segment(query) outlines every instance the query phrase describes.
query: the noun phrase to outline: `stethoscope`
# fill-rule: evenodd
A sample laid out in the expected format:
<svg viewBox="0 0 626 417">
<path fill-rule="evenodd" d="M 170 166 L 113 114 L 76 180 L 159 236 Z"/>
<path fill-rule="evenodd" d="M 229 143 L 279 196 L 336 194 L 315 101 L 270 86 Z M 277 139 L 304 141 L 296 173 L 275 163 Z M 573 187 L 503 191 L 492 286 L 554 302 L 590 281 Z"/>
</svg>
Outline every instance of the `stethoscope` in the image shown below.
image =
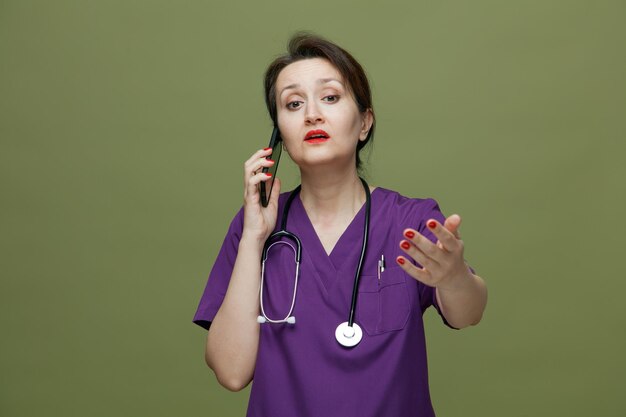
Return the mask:
<svg viewBox="0 0 626 417">
<path fill-rule="evenodd" d="M 260 291 L 260 307 L 261 313 L 256 320 L 260 323 L 282 323 L 295 324 L 295 318 L 292 314 L 294 308 L 298 283 L 302 246 L 300 239 L 295 235 L 286 230 L 287 219 L 291 203 L 302 187 L 298 186 L 289 196 L 283 210 L 280 230 L 270 235 L 266 241 L 263 248 L 262 257 Z M 269 251 L 273 247 L 280 244 L 285 244 L 293 250 L 296 267 L 295 274 L 293 295 L 289 311 L 283 319 L 270 319 L 264 311 L 263 290 L 265 271 L 265 265 Z M 354 322 L 354 318 L 357 299 L 359 280 L 367 246 L 369 227 L 371 200 L 369 187 L 366 181 L 360 178 L 364 188 L 366 196 L 365 216 L 363 237 L 360 258 L 355 274 L 350 311 L 348 321 L 339 324 L 335 331 L 335 338 L 343 347 L 354 347 L 361 341 L 363 334 L 361 327 Z M 295 245 L 283 240 L 275 240 L 284 237 L 292 241 Z"/>
</svg>

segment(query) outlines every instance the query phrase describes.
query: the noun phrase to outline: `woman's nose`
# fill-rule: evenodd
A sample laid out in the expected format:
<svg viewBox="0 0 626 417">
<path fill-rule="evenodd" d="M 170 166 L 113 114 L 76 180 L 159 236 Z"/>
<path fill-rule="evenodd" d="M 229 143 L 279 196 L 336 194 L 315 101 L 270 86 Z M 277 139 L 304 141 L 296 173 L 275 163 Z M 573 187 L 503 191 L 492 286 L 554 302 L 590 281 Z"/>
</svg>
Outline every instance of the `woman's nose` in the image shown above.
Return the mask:
<svg viewBox="0 0 626 417">
<path fill-rule="evenodd" d="M 314 124 L 319 123 L 323 121 L 323 118 L 321 112 L 320 112 L 318 107 L 314 104 L 308 104 L 306 108 L 305 117 L 305 122 L 308 124 Z"/>
</svg>

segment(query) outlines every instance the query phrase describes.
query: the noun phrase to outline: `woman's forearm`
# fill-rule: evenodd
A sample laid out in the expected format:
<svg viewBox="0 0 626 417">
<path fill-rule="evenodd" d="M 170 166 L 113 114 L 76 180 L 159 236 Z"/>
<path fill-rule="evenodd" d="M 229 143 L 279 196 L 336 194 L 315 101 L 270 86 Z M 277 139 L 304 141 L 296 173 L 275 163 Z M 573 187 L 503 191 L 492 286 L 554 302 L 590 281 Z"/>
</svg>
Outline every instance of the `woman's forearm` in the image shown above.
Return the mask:
<svg viewBox="0 0 626 417">
<path fill-rule="evenodd" d="M 436 295 L 441 310 L 448 323 L 454 327 L 460 329 L 471 325 L 475 325 L 479 323 L 481 319 L 487 303 L 487 288 L 485 283 L 482 278 L 468 271 L 468 276 L 464 279 L 455 281 L 459 284 L 452 287 L 440 288 L 436 287 Z"/>
<path fill-rule="evenodd" d="M 207 364 L 215 373 L 220 384 L 232 391 L 239 391 L 249 384 L 252 379 L 255 367 L 260 331 L 257 319 L 259 312 L 260 259 L 263 243 L 257 239 L 242 237 L 228 288 L 223 302 L 214 319 L 208 332 L 205 356 Z"/>
</svg>

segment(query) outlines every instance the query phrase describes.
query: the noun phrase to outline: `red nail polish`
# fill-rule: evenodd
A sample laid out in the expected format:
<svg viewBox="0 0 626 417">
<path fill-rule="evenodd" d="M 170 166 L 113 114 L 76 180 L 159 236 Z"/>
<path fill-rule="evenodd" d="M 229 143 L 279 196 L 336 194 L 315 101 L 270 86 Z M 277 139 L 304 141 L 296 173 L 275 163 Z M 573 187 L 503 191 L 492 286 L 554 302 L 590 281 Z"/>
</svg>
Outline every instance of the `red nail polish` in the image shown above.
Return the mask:
<svg viewBox="0 0 626 417">
<path fill-rule="evenodd" d="M 404 241 L 401 243 L 401 247 L 404 249 L 408 249 L 410 248 L 410 244 L 408 242 Z"/>
<path fill-rule="evenodd" d="M 265 173 L 266 176 L 270 177 L 273 175 L 270 173 Z"/>
<path fill-rule="evenodd" d="M 432 229 L 434 229 L 436 227 L 436 223 L 435 221 L 432 221 L 428 222 L 428 227 Z"/>
<path fill-rule="evenodd" d="M 267 151 L 273 149 L 269 147 L 266 148 L 264 148 L 264 151 Z"/>
<path fill-rule="evenodd" d="M 397 257 L 397 262 L 402 265 L 404 265 L 405 261 L 404 258 L 400 257 Z"/>
<path fill-rule="evenodd" d="M 270 157 L 266 157 L 266 160 L 273 163 L 276 162 L 274 160 L 270 159 Z"/>
<path fill-rule="evenodd" d="M 414 238 L 415 237 L 415 233 L 411 231 L 406 231 L 405 234 L 406 237 L 410 239 Z"/>
</svg>

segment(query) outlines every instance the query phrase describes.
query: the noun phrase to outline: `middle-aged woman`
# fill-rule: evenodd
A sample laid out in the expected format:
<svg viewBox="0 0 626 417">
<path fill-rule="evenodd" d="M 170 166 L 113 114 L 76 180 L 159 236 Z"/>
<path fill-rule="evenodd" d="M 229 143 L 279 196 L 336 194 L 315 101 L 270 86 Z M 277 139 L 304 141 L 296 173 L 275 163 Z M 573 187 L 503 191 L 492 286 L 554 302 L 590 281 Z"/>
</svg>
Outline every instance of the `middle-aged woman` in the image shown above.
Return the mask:
<svg viewBox="0 0 626 417">
<path fill-rule="evenodd" d="M 422 315 L 428 306 L 434 306 L 450 327 L 461 328 L 479 323 L 487 301 L 486 285 L 463 260 L 463 246 L 458 231 L 461 220 L 458 214 L 445 218 L 433 199 L 408 198 L 386 188 L 369 186 L 359 178 L 360 151 L 372 138 L 375 119 L 368 80 L 361 66 L 350 54 L 332 42 L 307 34 L 291 38 L 287 54 L 276 59 L 267 69 L 265 81 L 266 101 L 271 118 L 282 134 L 285 149 L 301 171 L 301 187 L 279 196 L 280 182 L 277 177 L 268 207 L 260 205 L 259 184 L 270 179 L 261 169 L 273 165 L 270 148 L 258 150 L 244 163 L 244 205 L 232 222 L 212 270 L 193 322 L 207 329 L 206 360 L 222 385 L 233 391 L 241 390 L 254 380 L 248 406 L 248 416 L 434 416 L 428 385 L 425 338 Z M 295 243 L 272 246 L 262 271 L 262 254 L 268 236 L 280 228 L 283 217 L 287 216 L 285 228 L 300 238 L 303 256 L 298 270 L 294 262 Z M 268 321 L 287 316 L 295 294 L 295 301 L 289 322 L 273 323 Z M 428 179 L 415 177 L 415 189 Z M 354 298 L 355 274 L 359 279 Z M 410 166 L 403 170 L 410 176 Z"/>
</svg>

